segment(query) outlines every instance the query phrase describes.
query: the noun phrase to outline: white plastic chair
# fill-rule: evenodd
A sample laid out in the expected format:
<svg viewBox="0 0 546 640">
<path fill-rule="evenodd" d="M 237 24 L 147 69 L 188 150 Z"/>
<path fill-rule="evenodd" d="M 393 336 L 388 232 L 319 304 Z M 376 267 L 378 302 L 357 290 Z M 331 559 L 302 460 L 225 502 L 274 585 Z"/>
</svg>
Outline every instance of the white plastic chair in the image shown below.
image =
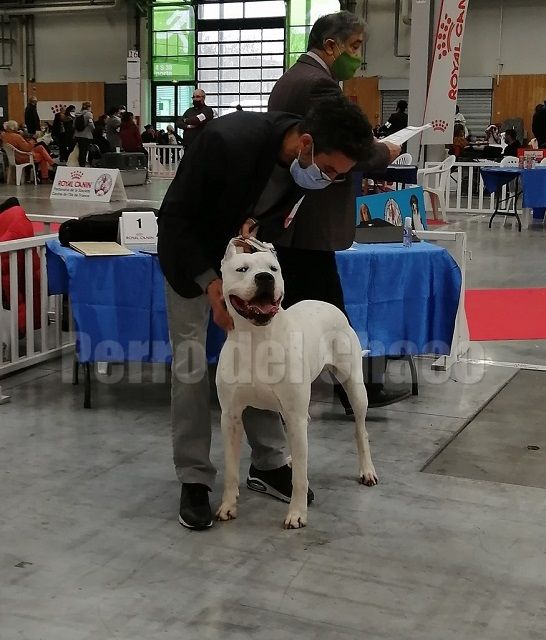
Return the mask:
<svg viewBox="0 0 546 640">
<path fill-rule="evenodd" d="M 443 222 L 448 222 L 447 217 L 447 211 L 446 192 L 451 173 L 451 169 L 455 163 L 456 159 L 452 154 L 447 159 L 437 166 L 425 169 L 418 170 L 417 180 L 419 185 L 423 187 L 424 192 L 429 194 L 433 208 L 434 210 L 434 200 L 435 198 L 438 202 Z M 433 177 L 437 183 L 432 187 L 429 181 Z"/>
<path fill-rule="evenodd" d="M 514 167 L 518 168 L 519 166 L 519 162 L 518 158 L 510 156 L 503 158 L 500 163 L 501 168 L 502 167 Z"/>
<path fill-rule="evenodd" d="M 34 177 L 34 184 L 37 184 L 37 179 L 34 158 L 32 152 L 23 152 L 18 150 L 11 144 L 4 142 L 3 147 L 6 153 L 8 159 L 9 169 L 11 172 L 11 168 L 15 166 L 16 176 L 16 184 L 18 187 L 21 183 L 21 178 L 25 167 L 30 166 Z M 15 153 L 16 152 L 29 157 L 29 162 L 21 163 L 17 164 Z"/>
<path fill-rule="evenodd" d="M 404 153 L 397 157 L 391 164 L 394 165 L 411 165 L 413 161 L 412 155 L 409 153 Z"/>
<path fill-rule="evenodd" d="M 505 211 L 510 211 L 514 208 L 515 210 L 515 204 L 514 200 L 516 196 L 516 190 L 511 188 L 515 186 L 516 183 L 515 180 L 507 185 L 508 195 L 506 199 L 505 206 Z M 519 168 L 519 159 L 513 156 L 509 156 L 502 159 L 500 163 L 500 167 L 506 167 Z M 505 215 L 504 223 L 508 222 L 507 221 L 507 217 Z"/>
</svg>

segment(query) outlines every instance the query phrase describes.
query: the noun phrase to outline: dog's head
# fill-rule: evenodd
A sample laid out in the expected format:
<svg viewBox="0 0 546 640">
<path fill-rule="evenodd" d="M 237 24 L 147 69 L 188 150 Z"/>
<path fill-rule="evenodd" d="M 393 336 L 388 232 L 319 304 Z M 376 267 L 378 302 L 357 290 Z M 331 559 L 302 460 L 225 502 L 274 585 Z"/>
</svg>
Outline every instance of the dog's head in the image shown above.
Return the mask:
<svg viewBox="0 0 546 640">
<path fill-rule="evenodd" d="M 284 285 L 279 264 L 272 245 L 252 240 L 247 242 L 239 239 L 233 239 L 229 244 L 221 266 L 224 297 L 230 314 L 235 321 L 241 317 L 256 326 L 268 325 L 279 311 L 284 292 Z"/>
</svg>

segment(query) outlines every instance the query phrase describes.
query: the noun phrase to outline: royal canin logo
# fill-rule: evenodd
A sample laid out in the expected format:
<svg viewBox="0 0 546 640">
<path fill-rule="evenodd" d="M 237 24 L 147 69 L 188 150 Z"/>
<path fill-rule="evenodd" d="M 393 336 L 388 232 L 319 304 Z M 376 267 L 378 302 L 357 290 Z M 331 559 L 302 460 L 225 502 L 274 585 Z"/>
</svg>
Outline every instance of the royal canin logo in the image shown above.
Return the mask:
<svg viewBox="0 0 546 640">
<path fill-rule="evenodd" d="M 91 188 L 91 182 L 83 180 L 84 172 L 77 170 L 71 170 L 70 173 L 70 179 L 68 180 L 60 179 L 57 184 L 57 185 L 61 187 L 65 187 L 83 189 L 87 190 Z"/>
<path fill-rule="evenodd" d="M 83 172 L 79 171 L 71 171 L 70 175 L 72 179 L 80 180 L 83 176 Z"/>
<path fill-rule="evenodd" d="M 440 21 L 436 38 L 436 45 L 435 52 L 437 56 L 437 61 L 441 61 L 449 56 L 451 63 L 451 67 L 448 92 L 449 99 L 455 101 L 457 98 L 462 46 L 462 42 L 468 5 L 468 0 L 459 0 L 451 15 L 446 12 Z"/>
<path fill-rule="evenodd" d="M 437 132 L 444 132 L 447 130 L 448 126 L 448 122 L 444 120 L 435 120 L 433 121 L 432 122 L 433 130 Z"/>
</svg>

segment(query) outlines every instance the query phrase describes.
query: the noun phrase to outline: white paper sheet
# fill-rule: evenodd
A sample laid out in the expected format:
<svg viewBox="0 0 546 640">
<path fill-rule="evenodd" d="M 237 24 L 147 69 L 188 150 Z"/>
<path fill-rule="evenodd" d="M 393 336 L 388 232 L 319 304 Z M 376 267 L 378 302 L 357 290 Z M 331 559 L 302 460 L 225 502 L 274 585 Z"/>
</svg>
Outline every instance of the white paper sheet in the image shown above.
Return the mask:
<svg viewBox="0 0 546 640">
<path fill-rule="evenodd" d="M 428 129 L 432 128 L 432 124 L 430 123 L 419 127 L 415 126 L 409 126 L 393 134 L 384 138 L 380 139 L 380 142 L 388 142 L 394 144 L 401 145 L 417 135 Z"/>
</svg>

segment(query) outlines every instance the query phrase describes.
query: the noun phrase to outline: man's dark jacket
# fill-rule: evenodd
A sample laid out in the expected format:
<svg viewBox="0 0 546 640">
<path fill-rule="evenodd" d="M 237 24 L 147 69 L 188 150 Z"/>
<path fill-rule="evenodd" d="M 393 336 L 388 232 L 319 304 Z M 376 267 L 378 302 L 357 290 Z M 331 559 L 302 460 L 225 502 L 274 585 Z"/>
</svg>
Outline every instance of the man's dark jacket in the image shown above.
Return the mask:
<svg viewBox="0 0 546 640">
<path fill-rule="evenodd" d="M 253 210 L 272 173 L 280 153 L 284 136 L 287 130 L 300 122 L 300 117 L 282 113 L 237 112 L 209 122 L 184 156 L 159 212 L 158 253 L 163 272 L 169 283 L 180 296 L 191 298 L 203 293 L 195 278 L 213 268 L 219 275 L 220 263 L 229 240 L 237 235 L 243 222 L 249 217 L 253 217 Z M 294 186 L 285 194 L 281 194 L 278 201 L 262 215 L 270 217 L 277 206 L 281 214 L 288 213 L 301 195 L 301 191 Z"/>
<path fill-rule="evenodd" d="M 28 104 L 25 110 L 25 123 L 27 131 L 30 135 L 34 135 L 41 127 L 41 122 L 38 114 L 36 105 Z"/>
<path fill-rule="evenodd" d="M 532 130 L 534 135 L 537 140 L 539 147 L 543 147 L 546 146 L 546 107 L 543 107 L 534 114 L 532 122 Z"/>
<path fill-rule="evenodd" d="M 344 182 L 336 183 L 320 191 L 308 191 L 292 222 L 288 228 L 280 237 L 263 236 L 280 245 L 294 248 L 332 251 L 348 248 L 354 240 L 356 222 L 354 177 L 350 174 Z M 276 82 L 270 97 L 268 107 L 270 111 L 284 111 L 301 115 L 305 115 L 313 105 L 325 98 L 338 96 L 342 94 L 339 85 L 322 65 L 312 57 L 303 54 L 293 66 Z M 363 159 L 356 170 L 368 174 L 380 174 L 389 164 L 389 152 L 386 145 L 375 143 L 371 149 L 369 157 Z"/>
</svg>

